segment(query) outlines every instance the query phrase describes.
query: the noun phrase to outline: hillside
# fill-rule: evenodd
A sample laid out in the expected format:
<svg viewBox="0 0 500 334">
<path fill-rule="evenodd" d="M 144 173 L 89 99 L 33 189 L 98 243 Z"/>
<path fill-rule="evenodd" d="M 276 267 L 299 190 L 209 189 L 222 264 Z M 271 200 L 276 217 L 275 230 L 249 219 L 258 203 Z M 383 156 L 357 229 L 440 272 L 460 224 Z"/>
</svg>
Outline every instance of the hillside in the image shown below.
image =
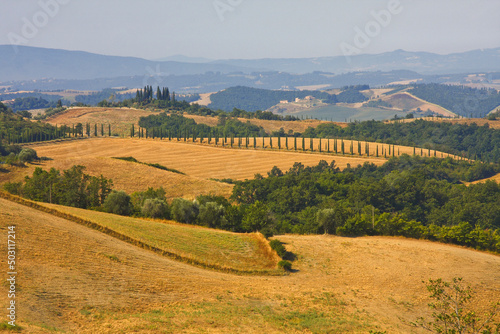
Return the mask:
<svg viewBox="0 0 500 334">
<path fill-rule="evenodd" d="M 52 158 L 39 165 L 31 165 L 27 168 L 16 168 L 14 172 L 0 175 L 0 182 L 8 180 L 13 181 L 21 180 L 27 175 L 31 175 L 35 167 L 66 169 L 78 164 L 86 166 L 86 173 L 97 176 L 101 174 L 113 180 L 115 188 L 129 192 L 145 190 L 149 187 L 163 186 L 167 191 L 167 198 L 183 197 L 194 198 L 201 194 L 211 194 L 229 196 L 232 188 L 229 184 L 214 181 L 210 179 L 232 179 L 241 180 L 253 178 L 256 173 L 265 175 L 275 166 L 287 171 L 297 160 L 308 166 L 317 164 L 320 160 L 335 161 L 340 168 L 345 168 L 348 163 L 354 166 L 369 161 L 379 165 L 384 163 L 385 159 L 350 156 L 341 157 L 324 154 L 312 154 L 244 149 L 229 149 L 156 140 L 122 139 L 112 138 L 98 138 L 50 144 L 38 144 L 33 146 L 39 155 Z M 166 167 L 178 170 L 187 175 L 182 175 L 142 165 L 110 158 L 117 156 L 132 156 L 141 162 L 158 163 Z"/>
<path fill-rule="evenodd" d="M 20 80 L 31 80 L 44 78 L 59 79 L 90 79 L 103 78 L 108 79 L 122 77 L 122 84 L 107 86 L 111 87 L 124 86 L 123 82 L 133 76 L 138 76 L 142 79 L 151 76 L 153 71 L 157 76 L 202 74 L 208 72 L 232 73 L 229 76 L 234 76 L 236 72 L 242 72 L 242 78 L 256 72 L 286 72 L 286 81 L 273 88 L 278 90 L 282 85 L 293 86 L 318 85 L 324 82 L 310 82 L 308 75 L 294 85 L 294 77 L 288 73 L 312 74 L 319 72 L 339 73 L 369 71 L 390 71 L 401 70 L 402 74 L 388 82 L 407 80 L 424 75 L 500 71 L 498 49 L 476 50 L 466 52 L 444 55 L 422 52 L 411 52 L 400 50 L 378 54 L 365 54 L 349 56 L 350 62 L 346 63 L 345 56 L 286 59 L 236 59 L 209 61 L 201 63 L 170 61 L 151 61 L 140 58 L 109 56 L 85 52 L 22 46 L 0 45 L 0 54 L 4 55 L 0 61 L 0 69 L 3 81 Z M 413 75 L 409 74 L 410 71 L 415 71 Z M 184 82 L 184 86 L 192 84 Z M 365 81 L 357 84 L 369 83 Z"/>
<path fill-rule="evenodd" d="M 298 258 L 294 263 L 295 273 L 281 277 L 239 276 L 201 269 L 163 257 L 66 220 L 0 199 L 0 222 L 3 231 L 7 224 L 17 224 L 18 248 L 23 257 L 19 264 L 19 324 L 31 333 L 44 333 L 55 330 L 76 333 L 108 333 L 127 332 L 156 333 L 160 330 L 171 332 L 198 332 L 201 328 L 212 333 L 242 332 L 251 333 L 324 333 L 329 332 L 366 333 L 371 330 L 392 333 L 425 333 L 407 325 L 421 315 L 430 316 L 428 293 L 421 280 L 462 276 L 477 291 L 476 306 L 480 308 L 500 299 L 500 257 L 457 247 L 415 240 L 377 237 L 347 238 L 324 236 L 278 236 Z M 6 303 L 6 285 L 0 287 L 0 303 Z M 6 244 L 6 233 L 2 233 L 2 245 Z"/>
<path fill-rule="evenodd" d="M 77 107 L 73 107 L 44 121 L 53 125 L 66 125 L 71 127 L 75 124 L 79 123 L 104 124 L 111 124 L 113 134 L 120 136 L 130 136 L 130 131 L 132 123 L 137 128 L 140 117 L 152 115 L 151 111 L 139 109 L 123 108 Z M 324 122 L 317 120 L 285 121 L 280 121 L 253 119 L 238 118 L 238 120 L 244 123 L 248 122 L 263 127 L 268 134 L 283 128 L 286 134 L 290 131 L 303 133 L 309 127 L 315 127 Z M 219 121 L 217 117 L 183 114 L 184 117 L 193 119 L 197 124 L 205 124 L 213 127 L 217 125 Z M 345 123 L 335 123 L 343 127 L 348 125 Z"/>
</svg>

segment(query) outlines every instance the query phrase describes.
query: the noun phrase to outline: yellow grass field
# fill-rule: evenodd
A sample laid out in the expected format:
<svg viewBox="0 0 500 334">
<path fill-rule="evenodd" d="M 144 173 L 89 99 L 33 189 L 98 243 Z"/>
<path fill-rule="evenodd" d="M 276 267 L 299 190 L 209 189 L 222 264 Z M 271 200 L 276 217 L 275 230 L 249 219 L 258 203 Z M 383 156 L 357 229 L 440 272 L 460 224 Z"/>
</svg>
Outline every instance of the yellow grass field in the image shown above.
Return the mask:
<svg viewBox="0 0 500 334">
<path fill-rule="evenodd" d="M 500 120 L 488 120 L 484 118 L 459 118 L 449 119 L 437 117 L 425 117 L 421 119 L 436 122 L 446 122 L 454 124 L 463 124 L 468 125 L 475 124 L 479 126 L 483 126 L 487 124 L 491 128 L 496 129 L 500 129 Z M 417 119 L 403 119 L 405 120 L 391 121 L 386 122 L 412 122 Z"/>
<path fill-rule="evenodd" d="M 358 141 L 352 141 L 353 155 L 350 154 L 351 141 L 344 139 L 344 149 L 345 155 L 341 155 L 341 140 L 337 140 L 337 155 L 326 153 L 328 149 L 328 140 L 321 140 L 322 153 L 318 152 L 320 143 L 319 139 L 313 139 L 314 152 L 310 152 L 310 139 L 305 139 L 305 152 L 302 151 L 302 138 L 297 139 L 297 150 L 294 149 L 295 142 L 289 137 L 289 150 L 285 150 L 286 140 L 281 138 L 281 150 L 277 150 L 278 138 L 256 138 L 257 149 L 253 149 L 253 138 L 250 139 L 249 147 L 245 148 L 245 139 L 242 139 L 241 148 L 238 148 L 238 138 L 230 149 L 230 138 L 223 148 L 221 139 L 216 147 L 214 137 L 208 145 L 206 138 L 201 145 L 199 138 L 196 143 L 173 140 L 118 138 L 105 138 L 89 139 L 36 144 L 32 145 L 39 155 L 53 159 L 25 168 L 14 168 L 12 172 L 0 174 L 0 182 L 17 182 L 30 175 L 37 166 L 46 169 L 54 168 L 62 170 L 67 169 L 74 165 L 86 165 L 86 173 L 96 176 L 102 175 L 113 180 L 115 189 L 128 192 L 143 191 L 150 187 L 164 187 L 167 192 L 167 198 L 171 199 L 181 197 L 192 199 L 201 194 L 212 194 L 228 197 L 232 190 L 232 185 L 215 181 L 225 179 L 241 180 L 251 179 L 258 173 L 264 176 L 275 166 L 286 172 L 297 161 L 306 166 L 317 165 L 321 159 L 329 163 L 335 159 L 336 166 L 343 169 L 349 165 L 353 167 L 367 162 L 382 165 L 391 155 L 413 154 L 413 148 L 409 147 L 369 143 L 370 156 L 365 155 L 365 143 L 361 141 L 361 151 L 364 156 L 358 156 Z M 183 175 L 162 170 L 141 164 L 113 159 L 111 157 L 130 157 L 145 163 L 159 164 L 180 171 Z M 416 155 L 434 156 L 434 151 L 416 149 Z M 334 151 L 334 140 L 330 139 L 330 152 Z M 436 157 L 445 157 L 449 155 L 436 152 Z M 270 149 L 272 139 L 274 149 Z M 376 157 L 377 146 L 379 157 Z"/>
<path fill-rule="evenodd" d="M 122 136 L 126 135 L 129 136 L 132 123 L 137 128 L 140 117 L 152 115 L 152 111 L 129 108 L 111 108 L 89 107 L 73 107 L 60 114 L 55 115 L 47 119 L 45 122 L 54 125 L 66 125 L 70 127 L 79 123 L 83 123 L 84 128 L 86 123 L 95 124 L 104 124 L 106 132 L 108 129 L 107 125 L 111 124 L 112 134 Z"/>
<path fill-rule="evenodd" d="M 75 333 L 368 333 L 372 330 L 389 333 L 426 333 L 408 325 L 419 316 L 430 316 L 428 291 L 422 281 L 439 278 L 448 280 L 459 275 L 477 291 L 475 307 L 481 309 L 500 299 L 500 256 L 437 243 L 399 238 L 379 237 L 345 238 L 330 236 L 276 236 L 298 257 L 293 266 L 297 271 L 287 276 L 241 276 L 203 269 L 170 259 L 61 218 L 14 203 L 0 199 L 0 240 L 2 252 L 6 253 L 7 226 L 16 225 L 16 241 L 18 282 L 16 299 L 18 322 L 26 333 L 68 332 Z M 7 302 L 7 285 L 3 283 L 0 287 L 0 305 L 5 309 Z"/>
<path fill-rule="evenodd" d="M 182 224 L 171 221 L 157 221 L 134 218 L 46 203 L 40 203 L 39 205 L 91 222 L 165 252 L 174 258 L 189 263 L 197 264 L 203 267 L 235 272 L 248 273 L 278 274 L 277 265 L 279 258 L 275 252 L 270 249 L 268 243 L 262 235 L 257 233 L 241 234 Z"/>
</svg>

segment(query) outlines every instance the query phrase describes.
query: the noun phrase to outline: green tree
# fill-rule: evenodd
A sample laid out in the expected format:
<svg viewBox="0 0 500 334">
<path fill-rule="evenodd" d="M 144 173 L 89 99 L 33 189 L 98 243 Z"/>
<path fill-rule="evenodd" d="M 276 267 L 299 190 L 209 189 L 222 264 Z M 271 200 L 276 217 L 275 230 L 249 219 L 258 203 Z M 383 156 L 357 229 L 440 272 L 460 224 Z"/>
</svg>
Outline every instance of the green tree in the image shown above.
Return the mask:
<svg viewBox="0 0 500 334">
<path fill-rule="evenodd" d="M 485 334 L 500 333 L 500 323 L 498 317 L 498 308 L 500 303 L 494 304 L 488 312 L 482 317 L 471 306 L 471 302 L 474 292 L 470 286 L 465 284 L 462 278 L 453 278 L 452 282 L 447 282 L 439 279 L 434 280 L 430 279 L 427 285 L 427 289 L 431 294 L 430 296 L 434 301 L 428 305 L 433 311 L 432 316 L 433 320 L 428 321 L 422 317 L 418 318 L 412 325 L 423 328 L 433 333 L 452 334 Z"/>
<path fill-rule="evenodd" d="M 129 215 L 132 211 L 132 207 L 131 200 L 130 196 L 123 191 L 112 191 L 108 196 L 104 202 L 104 207 L 107 212 L 120 215 Z"/>
<path fill-rule="evenodd" d="M 146 217 L 157 218 L 168 218 L 169 214 L 169 210 L 168 205 L 165 200 L 157 199 L 158 198 L 150 199 L 149 198 L 145 200 L 143 205 L 141 209 L 141 213 Z"/>
<path fill-rule="evenodd" d="M 171 208 L 171 215 L 173 219 L 179 222 L 190 224 L 194 223 L 198 215 L 199 211 L 199 207 L 197 202 L 193 202 L 185 199 L 177 198 L 172 201 Z"/>
<path fill-rule="evenodd" d="M 224 206 L 221 205 L 215 202 L 208 202 L 199 206 L 199 211 L 198 220 L 201 225 L 213 228 L 224 226 L 228 223 L 227 222 L 224 216 L 225 212 Z"/>
</svg>

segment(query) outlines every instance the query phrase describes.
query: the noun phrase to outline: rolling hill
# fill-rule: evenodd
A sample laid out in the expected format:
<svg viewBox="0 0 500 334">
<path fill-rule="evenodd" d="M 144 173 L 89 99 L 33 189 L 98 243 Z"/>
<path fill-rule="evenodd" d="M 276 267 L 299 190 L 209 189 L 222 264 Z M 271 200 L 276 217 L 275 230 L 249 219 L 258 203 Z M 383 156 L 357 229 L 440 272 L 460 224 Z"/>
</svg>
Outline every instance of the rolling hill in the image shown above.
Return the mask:
<svg viewBox="0 0 500 334">
<path fill-rule="evenodd" d="M 382 237 L 345 238 L 328 236 L 277 236 L 298 257 L 293 266 L 297 271 L 287 276 L 240 276 L 203 269 L 172 260 L 64 219 L 4 200 L 0 199 L 0 224 L 2 231 L 9 224 L 17 225 L 18 251 L 23 256 L 19 264 L 19 324 L 29 333 L 64 331 L 74 333 L 108 333 L 127 332 L 156 333 L 160 331 L 175 332 L 197 332 L 201 328 L 212 333 L 243 332 L 290 333 L 325 332 L 365 333 L 371 330 L 392 333 L 425 333 L 408 325 L 419 316 L 430 316 L 428 292 L 421 281 L 436 277 L 448 280 L 457 276 L 463 277 L 477 291 L 475 307 L 481 309 L 500 299 L 500 257 L 463 248 L 416 240 Z M 6 285 L 1 285 L 0 302 L 4 305 L 7 300 Z M 1 234 L 5 245 L 6 232 Z"/>
</svg>

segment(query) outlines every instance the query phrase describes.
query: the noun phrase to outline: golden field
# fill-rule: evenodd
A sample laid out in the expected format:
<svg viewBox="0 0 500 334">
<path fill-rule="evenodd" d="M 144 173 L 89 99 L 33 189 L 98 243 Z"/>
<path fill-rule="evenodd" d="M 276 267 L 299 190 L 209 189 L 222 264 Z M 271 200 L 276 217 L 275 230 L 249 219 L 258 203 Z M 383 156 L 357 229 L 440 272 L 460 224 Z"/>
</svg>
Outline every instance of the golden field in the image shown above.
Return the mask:
<svg viewBox="0 0 500 334">
<path fill-rule="evenodd" d="M 430 316 L 428 293 L 422 281 L 438 278 L 449 280 L 457 276 L 463 277 L 477 291 L 475 307 L 482 309 L 500 298 L 500 257 L 464 248 L 423 241 L 400 238 L 378 237 L 345 238 L 330 236 L 276 236 L 298 257 L 293 266 L 296 271 L 286 276 L 241 276 L 203 269 L 179 262 L 121 241 L 73 222 L 14 203 L 0 199 L 0 219 L 2 251 L 6 251 L 6 226 L 15 224 L 18 255 L 18 317 L 24 333 L 68 332 L 73 333 L 331 333 L 367 333 L 371 330 L 392 333 L 424 333 L 408 324 L 419 316 Z M 6 284 L 0 286 L 0 302 L 3 306 L 7 301 Z"/>
</svg>

